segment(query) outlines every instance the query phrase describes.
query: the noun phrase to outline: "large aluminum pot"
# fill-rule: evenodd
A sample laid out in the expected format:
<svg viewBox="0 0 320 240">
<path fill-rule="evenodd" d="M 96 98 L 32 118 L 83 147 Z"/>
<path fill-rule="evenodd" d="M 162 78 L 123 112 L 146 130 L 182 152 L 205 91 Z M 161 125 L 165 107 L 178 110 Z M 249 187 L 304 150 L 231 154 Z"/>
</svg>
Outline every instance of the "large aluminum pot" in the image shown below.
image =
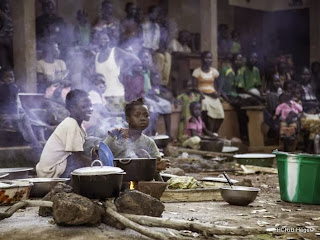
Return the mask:
<svg viewBox="0 0 320 240">
<path fill-rule="evenodd" d="M 29 178 L 25 179 L 19 179 L 19 181 L 25 181 L 33 183 L 30 194 L 30 197 L 43 197 L 53 189 L 59 182 L 64 183 L 65 183 L 71 179 L 68 178 Z"/>
<path fill-rule="evenodd" d="M 32 168 L 0 168 L 0 174 L 6 173 L 10 174 L 8 176 L 1 178 L 4 179 L 10 180 L 19 179 L 23 179 L 28 177 L 29 170 L 30 171 L 34 169 Z"/>
<path fill-rule="evenodd" d="M 156 170 L 156 158 L 115 158 L 114 161 L 115 166 L 120 168 L 124 170 L 126 174 L 123 179 L 124 182 L 135 181 L 135 182 L 142 181 L 150 181 L 154 179 Z"/>
<path fill-rule="evenodd" d="M 92 199 L 100 199 L 104 200 L 107 198 L 118 197 L 120 192 L 123 176 L 126 174 L 123 170 L 117 167 L 103 166 L 100 160 L 96 160 L 92 162 L 91 167 L 87 167 L 74 170 L 71 174 L 72 178 L 71 184 L 73 188 L 74 192 Z M 98 162 L 101 166 L 92 166 Z"/>
</svg>

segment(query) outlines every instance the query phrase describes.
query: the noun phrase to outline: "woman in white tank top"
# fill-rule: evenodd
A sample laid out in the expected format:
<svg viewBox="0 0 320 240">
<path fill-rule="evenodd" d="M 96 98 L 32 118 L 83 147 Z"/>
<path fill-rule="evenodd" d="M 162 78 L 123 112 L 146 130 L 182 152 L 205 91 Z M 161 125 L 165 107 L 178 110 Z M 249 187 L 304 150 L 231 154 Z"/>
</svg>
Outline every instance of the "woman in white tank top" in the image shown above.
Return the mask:
<svg viewBox="0 0 320 240">
<path fill-rule="evenodd" d="M 104 94 L 106 98 L 108 105 L 112 111 L 116 112 L 123 111 L 124 103 L 125 103 L 124 96 L 124 87 L 120 80 L 120 76 L 121 72 L 125 72 L 129 70 L 132 66 L 136 64 L 140 64 L 140 60 L 135 56 L 116 47 L 110 48 L 110 40 L 108 35 L 105 31 L 101 31 L 98 35 L 98 39 L 100 50 L 97 54 L 95 58 L 95 68 L 96 72 L 101 74 L 105 77 L 106 81 L 106 90 Z"/>
</svg>

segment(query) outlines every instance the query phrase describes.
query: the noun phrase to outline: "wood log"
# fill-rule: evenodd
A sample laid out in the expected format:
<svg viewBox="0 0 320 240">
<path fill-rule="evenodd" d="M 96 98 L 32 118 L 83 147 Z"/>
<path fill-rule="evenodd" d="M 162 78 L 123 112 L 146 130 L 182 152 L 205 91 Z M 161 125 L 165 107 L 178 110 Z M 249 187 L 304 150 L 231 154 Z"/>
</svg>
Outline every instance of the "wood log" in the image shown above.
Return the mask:
<svg viewBox="0 0 320 240">
<path fill-rule="evenodd" d="M 11 217 L 13 214 L 14 213 L 21 208 L 26 207 L 27 205 L 27 203 L 22 201 L 19 202 L 13 205 L 4 212 L 2 213 L 0 213 L 0 220 L 4 220 L 3 219 Z"/>
<path fill-rule="evenodd" d="M 26 201 L 23 201 L 27 203 L 27 207 L 51 207 L 53 206 L 53 202 L 49 201 L 39 200 L 24 200 Z"/>
<path fill-rule="evenodd" d="M 23 200 L 25 201 L 21 201 L 9 207 L 5 212 L 1 213 L 0 214 L 0 220 L 11 217 L 16 211 L 24 207 L 42 207 L 40 206 L 47 207 L 52 207 L 53 203 L 51 201 L 35 200 Z"/>
<path fill-rule="evenodd" d="M 210 235 L 230 235 L 245 236 L 253 234 L 265 234 L 268 232 L 264 229 L 260 228 L 241 227 L 221 226 L 206 223 L 202 223 L 193 221 L 178 220 L 165 218 L 159 218 L 146 216 L 142 216 L 129 214 L 121 214 L 132 221 L 146 226 L 153 227 L 157 227 L 170 228 L 178 230 L 188 230 L 192 231 L 197 232 L 205 236 Z"/>
<path fill-rule="evenodd" d="M 106 205 L 106 214 L 110 217 L 118 221 L 125 226 L 134 230 L 144 235 L 153 239 L 160 240 L 175 239 L 171 237 L 171 238 L 162 233 L 160 233 L 156 231 L 151 230 L 132 221 L 112 209 L 112 206 L 107 200 Z"/>
</svg>

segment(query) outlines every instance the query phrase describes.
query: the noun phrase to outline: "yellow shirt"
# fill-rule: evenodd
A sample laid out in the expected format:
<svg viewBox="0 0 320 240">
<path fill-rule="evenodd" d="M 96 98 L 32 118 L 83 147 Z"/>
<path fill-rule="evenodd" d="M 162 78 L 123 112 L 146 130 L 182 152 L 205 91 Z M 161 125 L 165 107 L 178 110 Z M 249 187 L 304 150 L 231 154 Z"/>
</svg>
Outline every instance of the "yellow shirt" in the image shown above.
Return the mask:
<svg viewBox="0 0 320 240">
<path fill-rule="evenodd" d="M 193 72 L 192 76 L 198 79 L 198 88 L 201 92 L 209 94 L 216 92 L 214 85 L 215 78 L 219 77 L 219 72 L 215 69 L 211 67 L 209 72 L 203 72 L 201 69 L 201 67 L 198 68 L 193 71 Z"/>
</svg>

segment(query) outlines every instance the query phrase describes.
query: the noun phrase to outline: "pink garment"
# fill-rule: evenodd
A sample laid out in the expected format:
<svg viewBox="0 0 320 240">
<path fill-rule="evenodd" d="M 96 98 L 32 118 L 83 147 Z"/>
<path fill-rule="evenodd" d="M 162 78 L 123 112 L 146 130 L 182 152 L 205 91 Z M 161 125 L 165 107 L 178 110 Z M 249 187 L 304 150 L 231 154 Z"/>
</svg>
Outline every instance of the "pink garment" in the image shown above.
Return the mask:
<svg viewBox="0 0 320 240">
<path fill-rule="evenodd" d="M 291 111 L 297 114 L 299 114 L 303 109 L 301 105 L 292 100 L 290 101 L 291 105 L 290 107 L 287 103 L 283 103 L 277 106 L 275 113 L 276 116 L 281 115 L 281 120 L 284 121 L 285 121 Z"/>
<path fill-rule="evenodd" d="M 201 136 L 203 135 L 203 129 L 205 129 L 205 125 L 201 118 L 201 117 L 197 119 L 195 117 L 195 123 L 191 122 L 190 121 L 192 117 L 187 121 L 186 128 L 186 134 L 191 137 L 193 136 L 192 134 L 192 130 L 196 130 L 198 135 Z"/>
</svg>

